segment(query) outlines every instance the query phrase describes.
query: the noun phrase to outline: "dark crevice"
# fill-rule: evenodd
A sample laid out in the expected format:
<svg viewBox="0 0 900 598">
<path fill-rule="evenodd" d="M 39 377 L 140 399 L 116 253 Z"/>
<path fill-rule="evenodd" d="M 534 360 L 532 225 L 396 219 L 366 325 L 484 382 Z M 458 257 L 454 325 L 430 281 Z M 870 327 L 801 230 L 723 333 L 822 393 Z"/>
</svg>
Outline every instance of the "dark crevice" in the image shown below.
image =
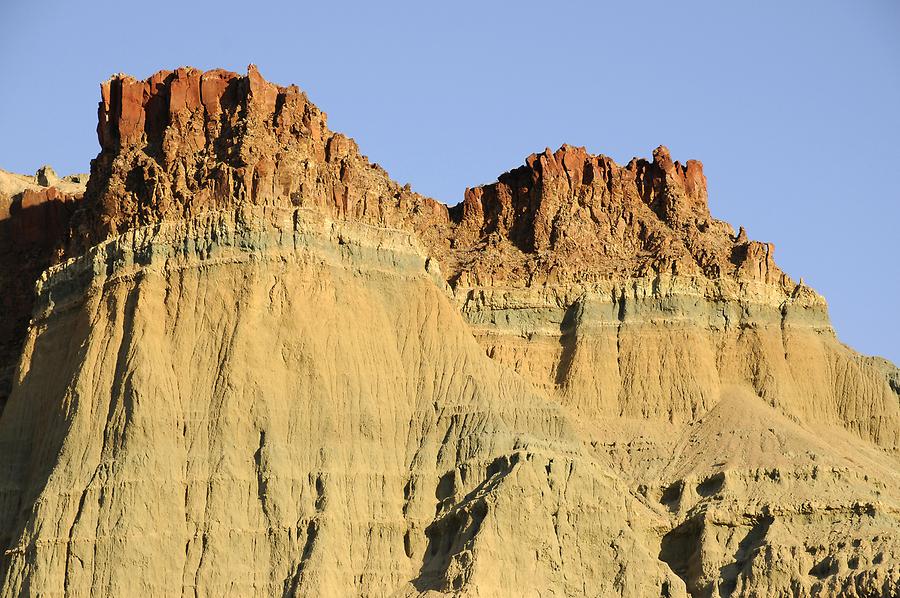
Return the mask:
<svg viewBox="0 0 900 598">
<path fill-rule="evenodd" d="M 489 509 L 486 498 L 515 468 L 519 461 L 519 453 L 495 458 L 484 470 L 485 479 L 455 504 L 439 504 L 438 511 L 440 515 L 424 530 L 428 541 L 418 577 L 411 582 L 420 593 L 430 590 L 442 592 L 459 590 L 466 584 L 469 568 L 465 567 L 451 579 L 447 577 L 457 568 L 450 567 L 462 552 L 471 550 Z M 437 485 L 446 484 L 445 480 L 456 477 L 455 470 L 442 476 Z M 408 555 L 412 554 L 409 547 Z"/>
<path fill-rule="evenodd" d="M 723 487 L 725 483 L 725 472 L 719 472 L 706 478 L 700 483 L 698 484 L 696 489 L 698 494 L 702 497 L 708 497 L 716 495 Z"/>
<path fill-rule="evenodd" d="M 579 323 L 582 318 L 584 310 L 584 301 L 580 299 L 570 305 L 566 310 L 560 326 L 560 336 L 559 341 L 561 348 L 560 358 L 556 369 L 555 382 L 558 386 L 566 383 L 574 360 L 578 342 L 578 333 Z"/>
</svg>

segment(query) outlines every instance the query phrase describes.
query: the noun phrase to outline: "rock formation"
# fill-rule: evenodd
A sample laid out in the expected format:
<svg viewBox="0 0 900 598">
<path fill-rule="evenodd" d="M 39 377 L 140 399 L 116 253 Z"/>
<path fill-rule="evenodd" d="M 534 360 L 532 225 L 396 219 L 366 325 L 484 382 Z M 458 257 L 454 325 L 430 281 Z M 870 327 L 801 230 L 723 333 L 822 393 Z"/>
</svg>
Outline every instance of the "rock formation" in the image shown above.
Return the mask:
<svg viewBox="0 0 900 598">
<path fill-rule="evenodd" d="M 323 114 L 295 87 L 273 86 L 252 65 L 246 75 L 184 68 L 139 81 L 121 74 L 102 85 L 98 131 L 101 146 L 82 200 L 52 188 L 26 192 L 0 214 L 0 247 L 5 289 L 2 337 L 7 363 L 15 362 L 9 401 L 0 419 L 0 596 L 36 595 L 569 596 L 895 596 L 900 586 L 900 370 L 884 360 L 863 357 L 837 341 L 824 299 L 777 268 L 772 245 L 756 242 L 710 215 L 702 164 L 674 162 L 665 148 L 625 166 L 570 146 L 537 154 L 490 185 L 467 190 L 462 203 L 450 208 L 398 185 L 360 154 L 353 140 L 329 130 Z"/>
<path fill-rule="evenodd" d="M 0 267 L 0 330 L 0 412 L 9 395 L 12 378 L 22 347 L 33 305 L 35 281 L 46 268 L 58 260 L 67 242 L 70 228 L 70 218 L 84 190 L 86 175 L 73 175 L 60 180 L 49 166 L 43 166 L 34 177 L 17 175 L 0 170 Z"/>
<path fill-rule="evenodd" d="M 296 86 L 278 87 L 264 80 L 252 64 L 246 77 L 220 70 L 204 72 L 189 68 L 159 72 L 143 82 L 121 75 L 103 83 L 97 132 L 102 151 L 93 163 L 86 208 L 77 224 L 75 255 L 116 233 L 161 221 L 178 220 L 239 205 L 295 207 L 314 207 L 336 217 L 399 227 L 414 214 L 426 213 L 421 219 L 436 218 L 447 221 L 446 206 L 396 185 L 381 168 L 361 157 L 353 140 L 327 129 L 325 116 Z"/>
</svg>

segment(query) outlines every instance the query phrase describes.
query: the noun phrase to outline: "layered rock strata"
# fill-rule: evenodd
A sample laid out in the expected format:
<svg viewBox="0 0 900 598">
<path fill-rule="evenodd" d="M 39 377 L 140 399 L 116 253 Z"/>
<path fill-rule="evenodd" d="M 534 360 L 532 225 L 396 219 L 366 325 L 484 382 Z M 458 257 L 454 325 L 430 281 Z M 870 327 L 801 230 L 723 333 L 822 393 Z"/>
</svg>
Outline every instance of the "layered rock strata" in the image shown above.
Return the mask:
<svg viewBox="0 0 900 598">
<path fill-rule="evenodd" d="M 51 267 L 37 281 L 36 301 L 0 426 L 0 540 L 4 547 L 0 595 L 345 595 L 894 596 L 900 589 L 900 370 L 882 360 L 862 357 L 836 340 L 823 298 L 776 267 L 772 248 L 710 216 L 702 164 L 674 162 L 665 148 L 625 166 L 570 146 L 534 155 L 493 184 L 468 190 L 461 205 L 449 208 L 400 186 L 360 154 L 352 140 L 328 130 L 323 114 L 295 87 L 272 86 L 251 66 L 247 75 L 183 68 L 141 81 L 118 75 L 102 86 L 98 132 L 101 147 L 83 200 L 59 228 L 46 227 Z M 18 229 L 3 239 L 28 238 Z"/>
<path fill-rule="evenodd" d="M 795 283 L 775 265 L 772 245 L 748 240 L 745 232 L 710 217 L 700 162 L 673 163 L 664 147 L 656 149 L 653 162 L 634 160 L 623 168 L 604 157 L 588 156 L 582 149 L 566 147 L 529 158 L 525 166 L 500 177 L 497 183 L 468 191 L 464 202 L 451 210 L 457 222 L 454 253 L 447 258 L 458 304 L 488 353 L 588 414 L 644 417 L 689 422 L 714 407 L 723 386 L 746 385 L 768 403 L 803 421 L 839 424 L 893 452 L 900 442 L 900 408 L 895 391 L 883 373 L 835 339 L 824 299 L 802 283 Z"/>
<path fill-rule="evenodd" d="M 136 229 L 96 246 L 84 256 L 52 271 L 39 285 L 38 307 L 12 400 L 0 423 L 4 487 L 0 508 L 6 544 L 3 596 L 38 590 L 43 595 L 95 594 L 306 595 L 327 596 L 409 594 L 475 589 L 482 595 L 506 595 L 527 566 L 534 584 L 578 593 L 587 586 L 603 593 L 656 594 L 681 583 L 644 540 L 656 517 L 580 446 L 559 406 L 483 354 L 408 233 L 350 223 L 337 224 L 305 210 L 267 211 L 257 208 Z"/>
</svg>

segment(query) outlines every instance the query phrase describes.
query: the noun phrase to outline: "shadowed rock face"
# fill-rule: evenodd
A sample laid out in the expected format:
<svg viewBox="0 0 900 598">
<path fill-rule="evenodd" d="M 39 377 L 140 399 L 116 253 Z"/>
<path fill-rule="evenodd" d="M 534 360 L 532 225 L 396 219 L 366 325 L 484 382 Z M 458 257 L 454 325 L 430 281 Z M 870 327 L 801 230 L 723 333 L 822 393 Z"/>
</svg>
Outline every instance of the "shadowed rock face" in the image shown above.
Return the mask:
<svg viewBox="0 0 900 598">
<path fill-rule="evenodd" d="M 33 307 L 35 281 L 46 268 L 58 260 L 68 239 L 70 227 L 70 220 L 83 191 L 83 183 L 74 183 L 70 180 L 61 181 L 53 174 L 52 181 L 48 176 L 53 170 L 43 166 L 35 177 L 18 176 L 0 171 L 0 290 L 0 396 L 0 412 L 6 403 L 16 365 L 20 355 Z"/>
<path fill-rule="evenodd" d="M 674 162 L 665 147 L 623 166 L 570 146 L 532 156 L 493 184 L 470 189 L 452 209 L 397 184 L 360 154 L 353 140 L 328 130 L 325 115 L 296 88 L 272 85 L 251 65 L 246 75 L 182 68 L 139 81 L 120 74 L 101 86 L 98 133 L 101 148 L 82 201 L 51 188 L 0 206 L 2 275 L 19 285 L 2 320 L 12 380 L 10 400 L 0 420 L 0 595 L 510 596 L 523 594 L 649 596 L 894 596 L 900 589 L 900 371 L 883 360 L 863 357 L 836 341 L 823 298 L 776 267 L 772 248 L 710 216 L 702 164 Z"/>
</svg>

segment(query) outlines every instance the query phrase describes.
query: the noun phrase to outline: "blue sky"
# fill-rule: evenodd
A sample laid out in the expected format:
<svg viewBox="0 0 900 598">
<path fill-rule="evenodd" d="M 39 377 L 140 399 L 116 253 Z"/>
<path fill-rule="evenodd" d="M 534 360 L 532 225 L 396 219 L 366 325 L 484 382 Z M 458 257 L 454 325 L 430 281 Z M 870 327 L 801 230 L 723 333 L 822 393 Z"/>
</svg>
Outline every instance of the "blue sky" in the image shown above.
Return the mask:
<svg viewBox="0 0 900 598">
<path fill-rule="evenodd" d="M 242 71 L 253 61 L 272 82 L 298 84 L 329 116 L 330 126 L 355 138 L 366 155 L 418 191 L 451 204 L 461 201 L 464 188 L 493 180 L 534 152 L 568 142 L 625 162 L 633 156 L 648 156 L 659 143 L 669 146 L 675 159 L 704 161 L 713 215 L 746 228 L 752 238 L 776 243 L 776 261 L 795 278 L 800 277 L 827 297 L 838 337 L 860 351 L 900 361 L 900 267 L 897 260 L 900 201 L 900 3 L 888 1 L 633 2 L 315 2 L 148 2 L 0 0 L 3 92 L 0 96 L 0 168 L 28 173 L 47 162 L 63 173 L 87 170 L 98 149 L 95 132 L 99 83 L 117 71 L 144 77 L 157 70 L 185 65 Z"/>
</svg>

